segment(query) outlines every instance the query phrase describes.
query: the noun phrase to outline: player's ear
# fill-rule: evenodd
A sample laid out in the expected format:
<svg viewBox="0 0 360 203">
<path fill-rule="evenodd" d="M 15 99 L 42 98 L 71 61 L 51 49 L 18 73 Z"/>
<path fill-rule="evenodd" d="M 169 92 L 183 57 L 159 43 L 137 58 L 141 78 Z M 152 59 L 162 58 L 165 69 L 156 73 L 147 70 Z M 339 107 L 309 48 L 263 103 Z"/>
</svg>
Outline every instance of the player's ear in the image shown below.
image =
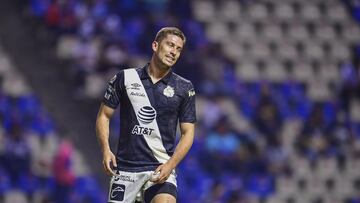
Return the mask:
<svg viewBox="0 0 360 203">
<path fill-rule="evenodd" d="M 159 45 L 157 41 L 153 41 L 152 45 L 152 49 L 155 53 L 156 52 L 158 48 L 158 44 Z"/>
</svg>

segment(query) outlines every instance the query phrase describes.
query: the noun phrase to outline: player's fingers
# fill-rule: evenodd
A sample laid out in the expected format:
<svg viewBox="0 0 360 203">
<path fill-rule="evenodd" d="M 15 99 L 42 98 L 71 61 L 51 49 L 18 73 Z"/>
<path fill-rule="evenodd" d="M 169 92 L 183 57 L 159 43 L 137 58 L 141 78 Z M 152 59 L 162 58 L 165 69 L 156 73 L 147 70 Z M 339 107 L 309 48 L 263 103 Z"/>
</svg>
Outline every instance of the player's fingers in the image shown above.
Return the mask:
<svg viewBox="0 0 360 203">
<path fill-rule="evenodd" d="M 112 170 L 110 164 L 110 160 L 106 161 L 105 165 L 106 163 L 106 170 L 108 173 L 108 175 L 112 175 L 115 176 L 115 174 Z"/>
<path fill-rule="evenodd" d="M 107 170 L 108 170 L 111 176 L 116 176 L 115 172 L 112 170 L 110 166 L 109 166 Z"/>
<path fill-rule="evenodd" d="M 163 172 L 162 174 L 160 171 L 160 174 L 158 178 L 157 183 L 161 183 L 160 184 L 165 182 L 167 179 L 169 175 L 167 175 L 167 174 Z"/>
<path fill-rule="evenodd" d="M 164 183 L 167 179 L 166 175 L 165 177 L 160 178 L 158 181 L 159 185 L 160 184 Z"/>
<path fill-rule="evenodd" d="M 162 165 L 158 166 L 156 170 L 155 169 L 154 173 L 158 173 L 161 172 Z M 161 174 L 160 173 L 160 175 L 161 175 Z"/>
<path fill-rule="evenodd" d="M 114 167 L 117 167 L 116 159 L 114 155 L 113 155 L 111 160 Z"/>
<path fill-rule="evenodd" d="M 104 160 L 103 165 L 103 169 L 105 173 L 105 174 L 110 175 L 107 169 L 106 163 Z"/>
<path fill-rule="evenodd" d="M 156 183 L 154 184 L 159 184 L 161 179 L 161 174 L 159 174 L 155 179 L 154 178 L 152 182 Z M 159 171 L 159 173 L 160 173 L 160 172 Z"/>
</svg>

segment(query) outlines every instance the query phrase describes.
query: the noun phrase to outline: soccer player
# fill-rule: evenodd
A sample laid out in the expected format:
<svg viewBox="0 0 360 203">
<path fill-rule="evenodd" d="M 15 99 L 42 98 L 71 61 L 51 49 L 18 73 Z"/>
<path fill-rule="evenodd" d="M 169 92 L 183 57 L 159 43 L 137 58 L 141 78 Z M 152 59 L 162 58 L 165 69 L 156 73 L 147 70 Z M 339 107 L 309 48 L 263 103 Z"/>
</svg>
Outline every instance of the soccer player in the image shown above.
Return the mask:
<svg viewBox="0 0 360 203">
<path fill-rule="evenodd" d="M 176 173 L 175 168 L 188 152 L 193 142 L 194 136 L 194 125 L 196 121 L 195 104 L 195 92 L 191 82 L 174 73 L 171 68 L 177 61 L 183 49 L 186 39 L 182 31 L 174 27 L 165 27 L 158 32 L 152 44 L 153 54 L 149 63 L 141 68 L 122 70 L 110 80 L 98 113 L 96 124 L 96 133 L 101 146 L 103 157 L 103 165 L 105 172 L 111 176 L 108 201 L 114 203 L 132 203 L 138 200 L 148 203 L 175 203 L 177 195 Z M 115 110 L 120 104 L 120 134 L 116 156 L 111 151 L 109 145 L 109 122 Z M 177 123 L 180 123 L 181 136 L 177 145 L 175 144 Z"/>
</svg>

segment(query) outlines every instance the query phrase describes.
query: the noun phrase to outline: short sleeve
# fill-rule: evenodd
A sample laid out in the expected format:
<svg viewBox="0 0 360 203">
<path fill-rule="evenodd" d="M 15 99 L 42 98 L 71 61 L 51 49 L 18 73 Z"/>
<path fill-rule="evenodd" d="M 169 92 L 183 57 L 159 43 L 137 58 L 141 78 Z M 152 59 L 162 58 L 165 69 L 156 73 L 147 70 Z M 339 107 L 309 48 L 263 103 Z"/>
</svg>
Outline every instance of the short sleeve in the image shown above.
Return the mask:
<svg viewBox="0 0 360 203">
<path fill-rule="evenodd" d="M 115 75 L 109 80 L 108 85 L 103 98 L 103 103 L 107 106 L 112 107 L 110 108 L 116 109 L 120 102 L 120 98 L 121 92 L 123 88 L 124 75 L 123 72 L 121 72 Z"/>
<path fill-rule="evenodd" d="M 180 114 L 179 119 L 180 123 L 188 122 L 189 123 L 195 123 L 196 121 L 196 117 L 195 98 L 195 91 L 193 86 L 190 82 L 187 86 L 185 93 L 185 98 L 182 103 L 180 109 Z"/>
</svg>

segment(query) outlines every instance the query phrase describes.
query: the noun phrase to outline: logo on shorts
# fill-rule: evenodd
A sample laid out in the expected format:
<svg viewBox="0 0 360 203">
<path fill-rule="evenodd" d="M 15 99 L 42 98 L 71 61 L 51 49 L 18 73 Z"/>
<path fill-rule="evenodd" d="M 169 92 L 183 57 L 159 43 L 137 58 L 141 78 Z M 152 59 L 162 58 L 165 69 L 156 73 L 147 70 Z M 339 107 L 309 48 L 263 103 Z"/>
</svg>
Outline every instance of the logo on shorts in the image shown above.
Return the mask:
<svg viewBox="0 0 360 203">
<path fill-rule="evenodd" d="M 119 184 L 117 184 L 113 183 L 111 189 L 110 196 L 110 200 L 113 201 L 123 201 L 124 197 L 125 189 L 125 185 Z"/>
<path fill-rule="evenodd" d="M 138 120 L 143 124 L 149 124 L 154 120 L 156 116 L 156 112 L 154 108 L 150 106 L 145 106 L 141 108 L 137 113 Z"/>
<path fill-rule="evenodd" d="M 120 174 L 116 176 L 115 175 L 114 181 L 119 181 L 120 180 L 128 182 L 130 182 L 134 183 L 135 182 L 134 179 L 133 180 L 130 176 L 124 175 L 120 175 Z"/>
</svg>

